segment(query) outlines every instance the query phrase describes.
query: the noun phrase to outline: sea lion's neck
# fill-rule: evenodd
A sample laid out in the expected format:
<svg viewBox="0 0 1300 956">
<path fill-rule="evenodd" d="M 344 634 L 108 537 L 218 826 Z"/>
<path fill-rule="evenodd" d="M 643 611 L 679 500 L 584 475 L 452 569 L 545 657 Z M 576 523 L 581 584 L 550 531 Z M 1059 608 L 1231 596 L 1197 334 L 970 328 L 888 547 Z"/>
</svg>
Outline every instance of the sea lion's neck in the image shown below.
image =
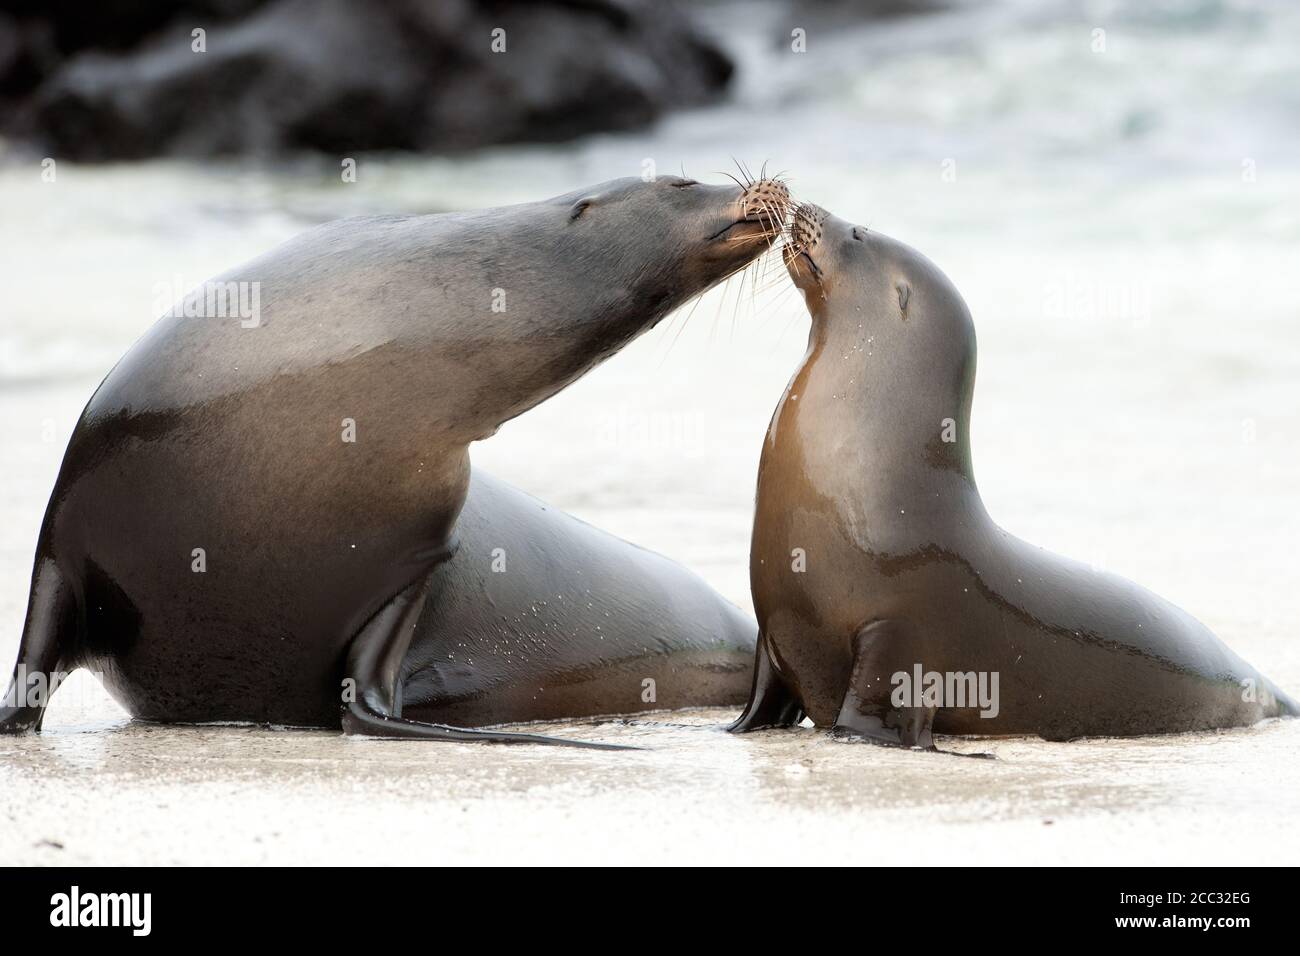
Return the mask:
<svg viewBox="0 0 1300 956">
<path fill-rule="evenodd" d="M 498 354 L 494 364 L 501 369 L 494 382 L 502 422 L 517 416 L 555 395 L 659 322 L 680 303 L 682 297 L 643 297 L 639 299 L 621 295 L 610 295 L 607 301 L 586 302 L 576 319 L 558 305 L 536 311 L 546 317 L 539 322 L 535 314 L 497 323 L 493 347 Z"/>
<path fill-rule="evenodd" d="M 863 455 L 874 460 L 888 455 L 890 480 L 908 483 L 957 474 L 974 486 L 969 429 L 976 367 L 976 346 L 969 316 L 871 316 L 852 307 L 835 309 L 825 305 L 812 311 L 813 319 L 803 381 L 805 413 L 815 408 L 842 437 L 857 446 Z"/>
<path fill-rule="evenodd" d="M 566 291 L 567 299 L 545 289 L 519 291 L 501 311 L 486 310 L 472 322 L 442 322 L 415 331 L 416 342 L 409 354 L 428 393 L 440 396 L 439 412 L 472 440 L 490 436 L 503 424 L 547 400 L 618 351 L 666 315 L 677 302 L 672 299 L 634 298 L 622 290 L 595 285 L 591 290 Z M 447 409 L 449 394 L 461 403 Z M 447 388 L 450 382 L 460 383 L 456 389 Z"/>
</svg>

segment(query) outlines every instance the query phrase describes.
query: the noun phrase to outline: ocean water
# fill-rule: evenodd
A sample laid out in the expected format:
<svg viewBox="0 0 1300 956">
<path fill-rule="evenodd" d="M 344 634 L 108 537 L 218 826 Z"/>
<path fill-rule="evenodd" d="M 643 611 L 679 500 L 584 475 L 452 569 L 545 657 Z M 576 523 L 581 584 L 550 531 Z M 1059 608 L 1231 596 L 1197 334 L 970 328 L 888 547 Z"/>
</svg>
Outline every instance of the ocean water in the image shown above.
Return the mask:
<svg viewBox="0 0 1300 956">
<path fill-rule="evenodd" d="M 0 658 L 11 661 L 22 624 L 32 547 L 64 443 L 95 383 L 156 315 L 160 286 L 188 288 L 317 222 L 357 213 L 435 211 L 529 200 L 647 169 L 716 181 L 738 161 L 788 172 L 795 195 L 920 248 L 953 278 L 974 314 L 981 348 L 972 433 L 977 478 L 992 515 L 1021 537 L 1132 577 L 1184 606 L 1294 695 L 1300 690 L 1300 600 L 1293 543 L 1300 538 L 1300 99 L 1300 7 L 1279 2 L 1087 3 L 961 3 L 946 13 L 851 26 L 766 4 L 704 6 L 702 13 L 742 64 L 730 102 L 673 116 L 649 130 L 557 146 L 500 148 L 465 157 L 361 156 L 357 183 L 342 183 L 336 156 L 276 166 L 158 162 L 89 168 L 58 162 L 55 183 L 41 182 L 39 159 L 10 150 L 0 165 L 0 252 L 6 297 L 0 324 Z M 1225 830 L 1295 858 L 1300 731 L 1289 723 L 1216 735 L 1064 746 L 1032 741 L 997 742 L 994 767 L 967 760 L 940 797 L 912 762 L 928 758 L 836 746 L 803 732 L 734 740 L 713 734 L 724 713 L 635 725 L 660 756 L 614 772 L 619 755 L 582 756 L 586 787 L 547 774 L 572 764 L 517 750 L 452 748 L 452 763 L 493 779 L 467 818 L 494 853 L 524 832 L 538 854 L 574 835 L 574 806 L 617 827 L 628 805 L 682 839 L 726 833 L 698 845 L 724 855 L 746 825 L 806 836 L 805 859 L 836 858 L 884 822 L 900 846 L 953 847 L 1006 860 L 1152 860 L 1205 858 Z M 691 315 L 669 319 L 584 379 L 473 449 L 474 463 L 593 523 L 687 563 L 738 605 L 748 607 L 747 551 L 758 450 L 773 408 L 804 350 L 808 324 L 800 299 L 777 270 L 711 294 Z M 118 787 L 128 805 L 148 806 L 164 762 L 217 768 L 193 795 L 196 807 L 257 809 L 282 794 L 309 798 L 322 816 L 353 791 L 330 773 L 362 759 L 396 792 L 412 772 L 430 787 L 427 802 L 391 796 L 401 821 L 472 798 L 437 781 L 437 755 L 291 734 L 123 729 L 121 713 L 89 680 L 65 687 L 39 740 L 0 743 L 0 808 L 19 821 L 38 803 L 93 813 L 92 787 Z M 104 860 L 127 851 L 85 822 L 60 840 L 61 813 L 41 813 L 42 836 L 8 828 L 0 846 L 36 860 Z M 182 859 L 278 858 L 308 851 L 288 830 L 256 849 L 195 840 Z M 174 812 L 130 859 L 165 858 L 166 837 L 193 828 Z M 550 837 L 499 817 L 513 799 L 548 821 Z M 627 725 L 560 728 L 570 735 L 626 735 Z M 789 49 L 792 29 L 806 30 L 806 53 Z M 271 794 L 249 791 L 266 772 Z"/>
</svg>

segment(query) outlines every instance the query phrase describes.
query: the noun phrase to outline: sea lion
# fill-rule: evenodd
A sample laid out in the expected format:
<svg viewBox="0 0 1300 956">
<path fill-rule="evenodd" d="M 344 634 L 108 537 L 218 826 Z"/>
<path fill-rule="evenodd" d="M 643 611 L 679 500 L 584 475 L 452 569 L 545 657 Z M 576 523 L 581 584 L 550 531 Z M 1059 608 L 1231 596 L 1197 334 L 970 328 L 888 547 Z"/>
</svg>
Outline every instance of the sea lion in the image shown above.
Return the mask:
<svg viewBox="0 0 1300 956">
<path fill-rule="evenodd" d="M 807 353 L 778 404 L 761 454 L 751 552 L 751 587 L 761 633 L 750 701 L 732 731 L 791 725 L 808 716 L 819 727 L 882 744 L 932 748 L 932 735 L 1038 735 L 1049 740 L 1168 733 L 1251 724 L 1266 717 L 1297 714 L 1297 705 L 1187 613 L 1132 582 L 1031 546 L 997 527 L 984 508 L 974 479 L 969 440 L 976 356 L 973 322 L 960 294 L 937 267 L 909 247 L 805 204 L 796 209 L 784 258 L 813 318 Z"/>
<path fill-rule="evenodd" d="M 713 187 L 680 177 L 618 180 L 541 202 L 464 213 L 350 219 L 318 227 L 191 293 L 178 313 L 162 318 L 133 346 L 94 393 L 70 439 L 38 540 L 29 607 L 14 677 L 91 667 L 130 715 L 159 722 L 241 721 L 292 726 L 342 727 L 349 734 L 466 741 L 551 742 L 536 736 L 421 722 L 402 714 L 404 664 L 416 625 L 439 583 L 434 571 L 457 552 L 457 521 L 472 483 L 468 446 L 566 386 L 680 305 L 756 258 L 778 233 L 788 192 L 774 181 Z M 0 712 L 0 731 L 38 729 L 43 709 L 22 688 Z M 254 307 L 228 318 L 212 290 Z M 547 672 L 534 656 L 516 674 Z M 597 634 L 590 633 L 593 662 L 604 659 Z"/>
<path fill-rule="evenodd" d="M 708 704 L 742 706 L 748 698 L 757 627 L 752 617 L 720 597 L 695 574 L 660 555 L 628 543 L 545 504 L 476 467 L 458 524 L 459 551 L 431 573 L 427 599 L 401 667 L 402 715 L 422 721 L 465 726 L 616 714 Z"/>
</svg>

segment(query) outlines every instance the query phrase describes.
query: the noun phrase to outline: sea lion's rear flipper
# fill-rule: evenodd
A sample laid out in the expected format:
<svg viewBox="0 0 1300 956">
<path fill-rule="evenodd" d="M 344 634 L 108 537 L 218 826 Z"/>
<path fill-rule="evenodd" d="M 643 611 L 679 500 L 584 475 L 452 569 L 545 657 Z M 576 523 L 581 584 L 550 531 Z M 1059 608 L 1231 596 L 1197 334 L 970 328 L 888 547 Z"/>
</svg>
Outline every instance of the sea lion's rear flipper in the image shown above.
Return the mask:
<svg viewBox="0 0 1300 956">
<path fill-rule="evenodd" d="M 854 662 L 846 694 L 831 733 L 836 736 L 860 738 L 880 745 L 935 750 L 931 730 L 937 707 L 896 707 L 890 699 L 893 686 L 891 675 L 898 672 L 910 674 L 919 654 L 913 643 L 908 641 L 893 621 L 874 621 L 861 629 L 854 638 Z"/>
<path fill-rule="evenodd" d="M 0 702 L 0 734 L 17 734 L 40 729 L 49 697 L 65 675 L 60 670 L 73 644 L 77 629 L 77 604 L 74 591 L 52 558 L 38 554 L 32 584 L 25 626 L 13 675 L 6 695 Z"/>
<path fill-rule="evenodd" d="M 640 749 L 633 747 L 562 739 L 524 733 L 516 733 L 422 722 L 401 717 L 401 665 L 428 594 L 429 580 L 425 578 L 398 594 L 373 617 L 351 641 L 345 675 L 351 682 L 342 714 L 343 731 L 347 735 L 460 742 L 539 744 L 613 750 Z"/>
<path fill-rule="evenodd" d="M 757 643 L 753 684 L 748 704 L 740 717 L 726 729 L 733 733 L 741 733 L 768 728 L 787 728 L 800 723 L 805 715 L 801 701 L 777 672 L 770 658 L 765 635 L 760 632 Z"/>
</svg>

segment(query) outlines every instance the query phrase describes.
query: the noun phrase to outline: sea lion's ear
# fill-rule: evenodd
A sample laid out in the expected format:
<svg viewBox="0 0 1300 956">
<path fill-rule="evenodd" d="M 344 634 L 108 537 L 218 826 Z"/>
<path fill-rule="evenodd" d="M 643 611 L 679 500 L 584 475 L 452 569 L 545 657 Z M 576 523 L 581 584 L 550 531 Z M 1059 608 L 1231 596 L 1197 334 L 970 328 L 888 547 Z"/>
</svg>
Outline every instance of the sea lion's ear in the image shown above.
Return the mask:
<svg viewBox="0 0 1300 956">
<path fill-rule="evenodd" d="M 570 212 L 569 219 L 571 222 L 579 218 L 592 205 L 596 197 L 592 196 L 586 196 L 573 203 Z"/>
<path fill-rule="evenodd" d="M 909 284 L 904 281 L 900 281 L 897 286 L 898 297 L 900 308 L 905 317 L 911 290 Z"/>
</svg>

